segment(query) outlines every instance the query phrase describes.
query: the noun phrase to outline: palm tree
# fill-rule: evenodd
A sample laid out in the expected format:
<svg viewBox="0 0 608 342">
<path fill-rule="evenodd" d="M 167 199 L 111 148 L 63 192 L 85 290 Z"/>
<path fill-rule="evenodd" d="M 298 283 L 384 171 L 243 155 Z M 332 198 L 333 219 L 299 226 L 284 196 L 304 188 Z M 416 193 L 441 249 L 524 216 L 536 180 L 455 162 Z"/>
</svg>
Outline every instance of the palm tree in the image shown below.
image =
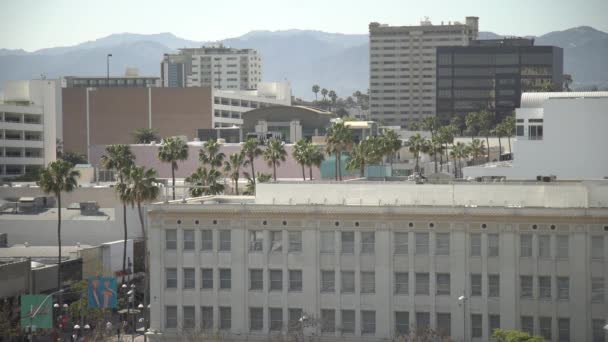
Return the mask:
<svg viewBox="0 0 608 342">
<path fill-rule="evenodd" d="M 351 153 L 347 162 L 346 169 L 351 170 L 359 170 L 360 174 L 360 177 L 364 177 L 365 166 L 368 165 L 378 163 L 383 158 L 384 148 L 381 138 L 373 137 L 369 137 L 355 145 Z"/>
<path fill-rule="evenodd" d="M 430 154 L 432 154 L 434 158 L 436 171 L 437 171 L 437 155 L 439 155 L 440 159 L 439 163 L 442 169 L 443 161 L 443 154 L 444 150 L 443 143 L 440 138 L 438 134 L 434 134 L 436 135 L 429 140 Z"/>
<path fill-rule="evenodd" d="M 174 137 L 170 137 L 165 139 L 163 143 L 160 147 L 158 153 L 158 157 L 161 162 L 171 163 L 172 179 L 172 197 L 175 201 L 175 172 L 178 168 L 178 161 L 183 161 L 188 159 L 188 145 L 182 140 L 178 138 Z"/>
<path fill-rule="evenodd" d="M 315 85 L 312 86 L 312 91 L 315 95 L 315 101 L 317 101 L 317 96 L 320 89 L 320 86 L 315 84 Z"/>
<path fill-rule="evenodd" d="M 320 167 L 325 158 L 325 156 L 323 152 L 315 146 L 311 144 L 312 150 L 311 157 L 309 161 L 310 162 L 307 166 L 309 167 L 309 178 L 312 182 L 313 179 L 312 174 L 312 167 L 314 166 L 318 168 Z"/>
<path fill-rule="evenodd" d="M 239 152 L 240 153 L 234 153 L 229 156 L 228 160 L 224 162 L 224 172 L 226 172 L 231 180 L 233 181 L 235 188 L 236 195 L 239 195 L 238 184 L 239 179 L 240 175 L 240 169 L 242 165 L 243 165 L 245 161 L 245 157 L 243 153 Z"/>
<path fill-rule="evenodd" d="M 220 152 L 219 152 L 221 147 L 219 143 L 214 139 L 210 139 L 203 144 L 203 148 L 199 152 L 199 159 L 201 163 L 210 165 L 211 169 L 215 169 L 221 167 L 225 158 L 225 154 Z"/>
<path fill-rule="evenodd" d="M 302 171 L 302 176 L 304 181 L 306 180 L 305 175 L 305 166 L 311 164 L 311 149 L 312 143 L 305 139 L 300 139 L 294 146 L 292 154 L 293 157 L 296 162 L 301 165 Z"/>
<path fill-rule="evenodd" d="M 139 128 L 141 129 L 136 129 L 133 133 L 134 143 L 139 144 L 148 144 L 152 142 L 152 141 L 156 141 L 160 140 L 157 130 L 149 128 Z"/>
<path fill-rule="evenodd" d="M 470 112 L 466 114 L 465 120 L 465 124 L 469 133 L 471 134 L 471 139 L 473 140 L 475 136 L 479 133 L 480 129 L 480 116 L 478 112 Z"/>
<path fill-rule="evenodd" d="M 420 152 L 428 152 L 428 140 L 418 133 L 415 135 L 410 137 L 408 140 L 409 151 L 415 154 L 416 161 L 415 168 L 415 172 L 420 172 L 419 165 Z"/>
<path fill-rule="evenodd" d="M 60 159 L 49 163 L 47 167 L 41 170 L 39 179 L 37 183 L 41 188 L 43 192 L 49 194 L 51 193 L 55 195 L 58 208 L 57 234 L 58 244 L 58 259 L 57 282 L 57 288 L 62 289 L 61 270 L 62 255 L 61 232 L 61 192 L 72 192 L 77 186 L 76 178 L 80 176 L 79 171 L 73 170 L 73 165 L 66 161 Z"/>
<path fill-rule="evenodd" d="M 116 188 L 119 198 L 123 205 L 123 225 L 124 231 L 123 254 L 123 268 L 122 281 L 124 284 L 124 280 L 126 273 L 126 255 L 128 234 L 127 223 L 127 216 L 126 207 L 128 200 L 125 191 L 125 179 L 129 170 L 134 164 L 135 157 L 131 151 L 128 145 L 117 144 L 106 147 L 106 154 L 101 157 L 102 165 L 107 169 L 113 169 L 117 172 L 119 180 Z"/>
<path fill-rule="evenodd" d="M 448 145 L 453 145 L 454 139 L 454 134 L 458 128 L 452 125 L 446 125 L 448 126 L 443 126 L 438 129 L 438 136 L 442 144 L 444 144 L 443 149 L 445 153 L 447 166 L 447 172 L 450 173 L 449 164 L 449 155 Z"/>
<path fill-rule="evenodd" d="M 455 115 L 450 121 L 450 125 L 454 126 L 458 131 L 461 137 L 462 136 L 463 136 L 466 125 L 465 118 L 461 115 Z"/>
<path fill-rule="evenodd" d="M 484 141 L 483 141 L 479 139 L 474 139 L 468 146 L 470 155 L 473 159 L 473 164 L 475 164 L 479 157 L 483 156 L 485 154 L 486 150 L 485 146 L 484 145 Z"/>
<path fill-rule="evenodd" d="M 491 134 L 497 136 L 499 145 L 498 161 L 500 161 L 500 158 L 502 154 L 502 149 L 501 138 L 503 135 L 503 131 L 504 129 L 502 123 L 500 123 L 496 125 L 495 128 L 491 130 Z"/>
<path fill-rule="evenodd" d="M 488 149 L 487 158 L 486 162 L 490 162 L 489 143 L 489 137 L 492 132 L 492 126 L 494 125 L 495 115 L 494 111 L 483 110 L 478 113 L 479 126 L 480 130 L 480 134 L 484 136 L 486 140 L 486 145 Z"/>
<path fill-rule="evenodd" d="M 462 175 L 462 169 L 461 160 L 464 159 L 468 158 L 469 151 L 467 146 L 463 143 L 462 142 L 458 142 L 457 144 L 453 146 L 452 151 L 449 153 L 453 156 L 452 157 L 455 162 L 454 167 L 454 174 L 456 178 L 458 175 L 458 169 L 460 169 Z M 458 168 L 456 162 L 456 160 L 458 163 Z"/>
<path fill-rule="evenodd" d="M 189 193 L 192 197 L 199 197 L 203 195 L 214 195 L 220 193 L 224 191 L 224 185 L 219 183 L 218 181 L 221 177 L 221 173 L 217 170 L 212 168 L 208 169 L 205 167 L 198 167 L 190 176 L 185 178 L 185 182 L 197 186 L 188 189 Z"/>
<path fill-rule="evenodd" d="M 246 159 L 243 164 L 244 167 L 251 166 L 251 179 L 253 182 L 255 188 L 256 178 L 255 173 L 254 162 L 256 158 L 262 155 L 263 151 L 259 148 L 259 144 L 257 139 L 253 138 L 248 138 L 243 145 L 241 150 L 242 154 L 246 157 Z"/>
<path fill-rule="evenodd" d="M 328 96 L 328 90 L 325 88 L 324 87 L 321 91 L 321 93 L 323 97 L 323 101 L 327 100 L 326 99 L 327 94 Z"/>
<path fill-rule="evenodd" d="M 268 165 L 273 167 L 273 179 L 276 183 L 277 178 L 276 175 L 276 167 L 280 166 L 280 162 L 285 162 L 287 153 L 285 150 L 283 142 L 278 139 L 271 139 L 268 143 L 267 147 L 263 153 L 263 157 L 265 161 L 266 161 Z"/>
<path fill-rule="evenodd" d="M 515 133 L 516 119 L 514 114 L 512 114 L 508 116 L 503 120 L 503 134 L 508 138 L 509 148 L 509 153 L 512 153 L 511 144 L 511 138 Z"/>
<path fill-rule="evenodd" d="M 438 118 L 435 116 L 430 116 L 423 119 L 421 124 L 423 129 L 426 130 L 430 131 L 431 135 L 431 141 L 435 140 L 435 134 L 439 124 Z M 432 143 L 431 146 L 432 152 L 431 150 L 433 157 L 434 155 L 435 173 L 439 172 L 438 171 L 437 156 L 436 146 L 438 145 L 436 143 Z"/>
<path fill-rule="evenodd" d="M 388 157 L 392 170 L 392 168 L 395 152 L 396 153 L 401 149 L 402 143 L 395 131 L 390 129 L 384 131 L 381 136 L 381 142 L 383 146 L 383 154 Z"/>
<path fill-rule="evenodd" d="M 336 157 L 336 180 L 342 180 L 341 171 L 341 157 L 342 153 L 349 150 L 352 145 L 353 140 L 352 133 L 349 128 L 345 126 L 343 122 L 338 122 L 331 125 L 328 129 L 326 133 L 326 150 L 328 154 L 334 153 Z"/>
<path fill-rule="evenodd" d="M 336 102 L 338 97 L 335 91 L 334 90 L 330 90 L 328 94 L 328 96 L 331 100 L 332 103 L 335 107 Z"/>
</svg>

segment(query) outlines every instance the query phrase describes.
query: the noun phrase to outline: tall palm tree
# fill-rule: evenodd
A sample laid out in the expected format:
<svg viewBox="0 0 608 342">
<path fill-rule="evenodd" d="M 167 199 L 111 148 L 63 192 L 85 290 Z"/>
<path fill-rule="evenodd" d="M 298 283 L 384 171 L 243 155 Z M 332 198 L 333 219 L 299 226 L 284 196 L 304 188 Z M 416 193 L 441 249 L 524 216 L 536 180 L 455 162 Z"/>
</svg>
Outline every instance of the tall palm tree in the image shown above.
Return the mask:
<svg viewBox="0 0 608 342">
<path fill-rule="evenodd" d="M 258 140 L 254 138 L 248 138 L 244 143 L 241 149 L 242 154 L 244 155 L 246 159 L 243 164 L 244 167 L 251 166 L 251 179 L 255 188 L 256 176 L 254 165 L 254 162 L 257 157 L 261 156 L 263 152 L 259 145 Z"/>
<path fill-rule="evenodd" d="M 327 94 L 328 96 L 329 91 L 325 88 L 324 87 L 321 91 L 321 93 L 323 97 L 323 101 L 327 100 L 326 99 Z"/>
<path fill-rule="evenodd" d="M 384 146 L 381 138 L 375 137 L 368 137 L 367 139 L 363 140 L 354 146 L 346 166 L 346 169 L 351 170 L 359 170 L 360 177 L 364 177 L 365 166 L 367 165 L 379 163 L 381 161 L 384 154 Z"/>
<path fill-rule="evenodd" d="M 57 234 L 58 244 L 58 259 L 57 282 L 57 288 L 61 289 L 62 278 L 61 265 L 62 259 L 61 228 L 61 192 L 72 192 L 77 186 L 76 178 L 80 176 L 79 171 L 73 170 L 73 165 L 66 161 L 60 159 L 49 163 L 47 167 L 41 170 L 39 179 L 37 183 L 45 193 L 49 194 L 51 193 L 55 195 L 58 208 Z"/>
<path fill-rule="evenodd" d="M 443 148 L 446 158 L 447 170 L 448 174 L 450 172 L 449 165 L 449 155 L 450 157 L 449 149 L 449 145 L 453 145 L 454 139 L 454 135 L 457 130 L 456 126 L 450 125 L 446 125 L 448 126 L 443 126 L 438 129 L 438 136 L 441 142 L 444 146 Z"/>
<path fill-rule="evenodd" d="M 320 90 L 320 86 L 315 84 L 315 85 L 312 86 L 312 91 L 315 95 L 315 100 L 316 102 L 318 98 L 317 97 L 318 93 Z"/>
<path fill-rule="evenodd" d="M 383 149 L 383 153 L 389 160 L 392 169 L 395 152 L 396 153 L 401 149 L 402 143 L 397 134 L 394 130 L 385 130 L 380 137 L 381 137 L 381 141 Z"/>
<path fill-rule="evenodd" d="M 468 131 L 471 135 L 471 139 L 473 142 L 473 140 L 478 134 L 481 128 L 480 127 L 480 114 L 477 112 L 470 112 L 466 114 L 465 120 L 465 124 Z"/>
<path fill-rule="evenodd" d="M 499 147 L 498 160 L 499 162 L 502 154 L 502 146 L 501 139 L 504 134 L 503 133 L 504 129 L 502 123 L 498 123 L 495 128 L 491 130 L 491 134 L 497 137 L 498 139 Z"/>
<path fill-rule="evenodd" d="M 106 153 L 101 158 L 102 165 L 107 169 L 112 169 L 116 171 L 118 175 L 118 184 L 116 189 L 123 206 L 123 228 L 124 232 L 123 251 L 123 268 L 122 281 L 124 284 L 124 280 L 126 273 L 126 255 L 128 234 L 127 223 L 127 215 L 126 208 L 128 200 L 125 193 L 125 180 L 130 168 L 134 165 L 135 157 L 128 145 L 117 144 L 106 147 Z"/>
<path fill-rule="evenodd" d="M 276 174 L 276 167 L 280 166 L 280 162 L 285 162 L 287 153 L 285 150 L 283 142 L 278 139 L 271 139 L 268 144 L 267 147 L 263 153 L 263 159 L 267 162 L 268 166 L 273 166 L 273 178 L 276 183 L 277 179 Z"/>
<path fill-rule="evenodd" d="M 468 146 L 470 156 L 471 156 L 473 160 L 473 164 L 475 164 L 478 159 L 486 153 L 486 149 L 484 145 L 484 141 L 483 141 L 479 139 L 474 139 Z"/>
<path fill-rule="evenodd" d="M 152 141 L 156 141 L 160 140 L 157 130 L 149 128 L 139 128 L 141 129 L 136 129 L 133 133 L 134 142 L 137 144 L 148 144 L 152 142 Z"/>
<path fill-rule="evenodd" d="M 163 143 L 160 147 L 158 153 L 158 157 L 161 162 L 171 163 L 172 181 L 172 197 L 175 201 L 175 172 L 178 168 L 178 161 L 183 161 L 188 159 L 188 145 L 182 140 L 178 138 L 174 137 L 170 137 L 165 139 Z"/>
<path fill-rule="evenodd" d="M 504 118 L 503 122 L 503 133 L 508 139 L 509 149 L 509 153 L 512 153 L 511 144 L 511 138 L 515 133 L 516 119 L 514 114 L 512 114 Z"/>
<path fill-rule="evenodd" d="M 442 168 L 443 162 L 443 153 L 444 149 L 443 144 L 438 134 L 436 133 L 434 137 L 433 137 L 429 140 L 430 152 L 433 155 L 435 164 L 435 171 L 439 172 L 438 171 L 437 166 L 437 155 L 439 155 L 440 159 L 439 163 Z"/>
<path fill-rule="evenodd" d="M 325 158 L 324 154 L 320 149 L 315 146 L 311 144 L 311 150 L 312 148 L 311 157 L 308 164 L 307 165 L 309 168 L 309 178 L 312 182 L 313 179 L 312 172 L 312 167 L 314 166 L 318 168 L 320 167 Z"/>
<path fill-rule="evenodd" d="M 450 153 L 454 161 L 454 173 L 455 177 L 458 177 L 458 170 L 459 168 L 462 174 L 462 168 L 461 161 L 462 159 L 466 159 L 468 156 L 468 151 L 467 147 L 464 143 L 460 142 L 453 146 L 451 153 L 450 151 Z M 456 160 L 458 163 L 458 168 L 457 165 Z"/>
<path fill-rule="evenodd" d="M 293 157 L 296 162 L 301 165 L 302 172 L 302 176 L 304 181 L 306 180 L 305 170 L 305 166 L 311 164 L 311 159 L 312 155 L 311 154 L 312 150 L 311 149 L 312 143 L 305 139 L 300 139 L 294 146 L 292 154 Z"/>
<path fill-rule="evenodd" d="M 192 197 L 199 197 L 203 195 L 213 195 L 218 194 L 224 191 L 224 185 L 218 182 L 221 177 L 220 171 L 213 169 L 208 169 L 205 167 L 198 167 L 190 176 L 185 178 L 185 182 L 196 186 L 188 189 L 189 193 Z"/>
<path fill-rule="evenodd" d="M 348 151 L 351 147 L 353 142 L 352 131 L 346 127 L 343 122 L 338 122 L 331 125 L 328 129 L 326 133 L 326 150 L 328 154 L 334 153 L 336 157 L 336 180 L 342 180 L 341 169 L 341 157 L 342 153 Z"/>
<path fill-rule="evenodd" d="M 413 153 L 416 159 L 415 172 L 420 172 L 419 163 L 420 153 L 424 152 L 428 152 L 429 146 L 428 140 L 418 133 L 415 135 L 411 136 L 408 140 L 409 151 Z"/>
<path fill-rule="evenodd" d="M 240 169 L 242 165 L 243 165 L 245 161 L 245 157 L 243 153 L 239 152 L 240 153 L 234 153 L 230 155 L 227 161 L 224 161 L 224 172 L 226 172 L 228 176 L 234 184 L 235 188 L 236 195 L 239 195 L 238 184 L 239 179 L 240 175 Z"/>
<path fill-rule="evenodd" d="M 199 152 L 199 159 L 201 163 L 210 165 L 211 169 L 215 169 L 221 167 L 225 158 L 225 154 L 220 152 L 221 145 L 214 139 L 210 139 L 203 144 L 203 148 Z"/>
<path fill-rule="evenodd" d="M 487 110 L 483 110 L 478 113 L 479 126 L 480 130 L 480 134 L 484 136 L 486 140 L 486 146 L 488 149 L 486 160 L 488 162 L 490 161 L 489 144 L 489 137 L 492 133 L 492 128 L 494 124 L 495 118 L 495 112 Z"/>
<path fill-rule="evenodd" d="M 335 105 L 338 97 L 337 94 L 334 90 L 330 90 L 328 94 L 328 97 L 330 98 L 332 105 L 336 106 Z"/>
</svg>

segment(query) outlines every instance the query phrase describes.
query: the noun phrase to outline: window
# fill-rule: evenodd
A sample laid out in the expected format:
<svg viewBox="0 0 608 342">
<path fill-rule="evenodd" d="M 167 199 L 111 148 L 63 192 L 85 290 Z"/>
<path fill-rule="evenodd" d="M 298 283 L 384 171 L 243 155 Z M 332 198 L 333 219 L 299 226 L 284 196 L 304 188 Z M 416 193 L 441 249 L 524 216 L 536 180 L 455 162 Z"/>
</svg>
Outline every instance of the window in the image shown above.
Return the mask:
<svg viewBox="0 0 608 342">
<path fill-rule="evenodd" d="M 320 252 L 323 253 L 334 253 L 335 244 L 334 239 L 335 239 L 335 235 L 333 231 L 322 231 L 320 235 L 321 240 L 320 243 L 321 244 L 320 248 Z"/>
<path fill-rule="evenodd" d="M 436 239 L 435 254 L 438 255 L 449 255 L 450 253 L 450 234 L 448 233 L 437 233 L 436 235 Z"/>
<path fill-rule="evenodd" d="M 475 338 L 479 338 L 482 337 L 482 315 L 480 314 L 471 314 L 471 337 Z"/>
<path fill-rule="evenodd" d="M 533 280 L 532 276 L 520 276 L 520 297 L 523 298 L 532 298 L 533 296 Z"/>
<path fill-rule="evenodd" d="M 333 333 L 335 330 L 335 310 L 331 309 L 322 309 L 321 312 L 321 331 L 324 333 Z"/>
<path fill-rule="evenodd" d="M 520 257 L 532 257 L 532 235 L 530 234 L 524 234 L 520 235 Z"/>
<path fill-rule="evenodd" d="M 375 293 L 375 272 L 371 271 L 373 272 L 361 272 L 361 293 Z"/>
<path fill-rule="evenodd" d="M 451 334 L 451 314 L 449 313 L 437 313 L 436 316 L 436 320 L 437 332 L 442 336 L 450 336 Z"/>
<path fill-rule="evenodd" d="M 499 297 L 500 295 L 500 277 L 497 273 L 492 275 L 488 275 L 488 297 Z"/>
<path fill-rule="evenodd" d="M 602 319 L 593 319 L 592 322 L 592 341 L 595 342 L 604 342 L 605 340 L 605 335 L 606 333 L 603 328 L 605 323 L 606 322 Z"/>
<path fill-rule="evenodd" d="M 271 252 L 281 252 L 282 250 L 282 246 L 283 242 L 282 240 L 283 232 L 281 231 L 272 231 L 270 232 L 271 242 Z"/>
<path fill-rule="evenodd" d="M 168 328 L 177 328 L 177 306 L 166 306 L 165 309 L 165 327 Z"/>
<path fill-rule="evenodd" d="M 444 273 L 437 273 L 436 276 L 436 294 L 439 295 L 450 295 L 450 274 L 448 273 L 442 274 Z"/>
<path fill-rule="evenodd" d="M 551 277 L 547 276 L 540 276 L 538 277 L 539 295 L 539 299 L 551 299 Z"/>
<path fill-rule="evenodd" d="M 428 255 L 429 247 L 429 234 L 427 233 L 415 233 L 415 240 L 416 244 L 415 249 L 415 254 L 418 255 Z"/>
<path fill-rule="evenodd" d="M 548 235 L 539 235 L 538 238 L 538 252 L 539 258 L 549 258 L 551 257 L 550 244 L 550 236 Z"/>
<path fill-rule="evenodd" d="M 168 250 L 176 250 L 177 246 L 177 233 L 175 229 L 167 229 L 165 232 L 165 248 Z"/>
<path fill-rule="evenodd" d="M 271 270 L 269 271 L 270 283 L 270 291 L 282 291 L 282 281 L 283 283 L 282 274 L 282 270 Z"/>
<path fill-rule="evenodd" d="M 416 317 L 415 315 L 416 321 L 416 329 L 419 331 L 424 331 L 430 328 L 430 313 L 426 312 L 416 312 Z"/>
<path fill-rule="evenodd" d="M 261 269 L 251 269 L 250 272 L 250 284 L 249 289 L 252 290 L 263 290 L 263 270 Z"/>
<path fill-rule="evenodd" d="M 569 236 L 567 235 L 558 235 L 556 236 L 557 248 L 557 258 L 566 259 L 569 257 Z"/>
<path fill-rule="evenodd" d="M 472 274 L 470 275 L 471 285 L 471 296 L 481 296 L 482 294 L 482 287 L 481 274 Z"/>
<path fill-rule="evenodd" d="M 283 327 L 283 310 L 280 308 L 270 308 L 269 311 L 269 315 L 270 331 L 281 331 Z"/>
<path fill-rule="evenodd" d="M 213 307 L 207 307 L 203 306 L 205 307 L 201 307 L 201 328 L 204 330 L 209 330 L 213 328 Z"/>
<path fill-rule="evenodd" d="M 532 316 L 521 316 L 520 319 L 521 327 L 521 331 L 525 332 L 531 335 L 535 334 L 534 333 L 534 320 Z"/>
<path fill-rule="evenodd" d="M 355 279 L 354 271 L 341 271 L 341 292 L 344 293 L 353 293 L 355 290 Z"/>
<path fill-rule="evenodd" d="M 335 271 L 333 270 L 322 270 L 321 273 L 321 292 L 335 292 Z"/>
<path fill-rule="evenodd" d="M 302 250 L 302 232 L 300 231 L 295 231 L 293 232 L 289 232 L 289 252 L 301 252 Z"/>
<path fill-rule="evenodd" d="M 219 233 L 220 243 L 219 250 L 222 251 L 230 251 L 231 249 L 231 232 L 228 230 L 221 230 Z"/>
<path fill-rule="evenodd" d="M 407 336 L 409 333 L 409 312 L 403 311 L 398 311 L 396 312 L 395 313 L 395 330 L 397 335 L 400 336 Z"/>
<path fill-rule="evenodd" d="M 591 301 L 595 303 L 603 303 L 604 301 L 604 278 L 598 277 L 593 277 L 591 281 Z"/>
<path fill-rule="evenodd" d="M 183 271 L 183 275 L 184 279 L 183 286 L 184 289 L 194 289 L 195 287 L 195 269 L 193 268 L 184 268 Z"/>
<path fill-rule="evenodd" d="M 301 292 L 302 290 L 302 282 L 303 284 L 302 271 L 300 270 L 289 270 L 289 291 L 296 292 Z"/>
<path fill-rule="evenodd" d="M 397 254 L 408 254 L 408 233 L 406 232 L 397 232 L 395 233 L 394 234 L 394 253 Z"/>
<path fill-rule="evenodd" d="M 429 295 L 429 273 L 416 273 L 415 275 L 416 295 Z"/>
<path fill-rule="evenodd" d="M 201 289 L 213 289 L 213 269 L 212 269 L 206 268 L 208 269 L 201 269 Z"/>
<path fill-rule="evenodd" d="M 361 253 L 366 254 L 373 254 L 375 251 L 375 233 L 373 232 L 361 232 Z"/>
<path fill-rule="evenodd" d="M 175 268 L 167 268 L 165 269 L 166 281 L 166 288 L 177 288 L 177 269 Z"/>
<path fill-rule="evenodd" d="M 229 307 L 219 307 L 219 321 L 220 319 L 219 325 L 219 329 L 222 330 L 230 330 L 231 328 L 231 308 Z"/>
<path fill-rule="evenodd" d="M 516 127 L 516 136 L 524 136 L 524 125 L 522 124 L 517 124 Z"/>
<path fill-rule="evenodd" d="M 288 309 L 288 331 L 293 332 L 297 332 L 302 330 L 302 324 L 301 320 L 303 315 L 303 313 L 302 309 L 298 308 L 292 308 Z"/>
<path fill-rule="evenodd" d="M 213 249 L 213 237 L 212 230 L 201 230 L 201 250 L 204 251 L 212 251 Z"/>
<path fill-rule="evenodd" d="M 193 250 L 195 249 L 195 245 L 194 230 L 183 230 L 183 249 L 186 250 Z"/>
<path fill-rule="evenodd" d="M 343 335 L 344 334 L 353 334 L 355 331 L 355 311 L 353 310 L 342 310 L 341 313 L 342 322 L 341 326 Z"/>
<path fill-rule="evenodd" d="M 540 335 L 545 339 L 548 341 L 552 341 L 552 318 L 550 317 L 539 317 Z"/>
<path fill-rule="evenodd" d="M 558 342 L 570 342 L 570 319 L 568 318 L 558 318 Z"/>
<path fill-rule="evenodd" d="M 408 294 L 409 290 L 409 274 L 406 272 L 395 272 L 395 288 L 394 290 L 395 294 Z"/>
<path fill-rule="evenodd" d="M 592 236 L 591 239 L 591 258 L 595 260 L 600 260 L 604 258 L 604 237 L 602 236 Z"/>
<path fill-rule="evenodd" d="M 500 329 L 500 315 L 489 315 L 488 317 L 489 331 L 489 335 L 491 336 L 496 329 Z"/>
<path fill-rule="evenodd" d="M 470 255 L 473 257 L 477 257 L 481 256 L 481 234 L 471 234 L 470 237 Z"/>
<path fill-rule="evenodd" d="M 361 313 L 361 333 L 364 334 L 368 334 L 372 335 L 375 334 L 376 330 L 376 311 L 362 310 Z"/>
<path fill-rule="evenodd" d="M 231 289 L 231 270 L 229 269 L 221 269 L 219 270 L 220 284 L 220 289 Z"/>
<path fill-rule="evenodd" d="M 183 328 L 186 329 L 194 329 L 196 324 L 195 319 L 195 307 L 193 306 L 183 306 Z"/>
<path fill-rule="evenodd" d="M 528 138 L 530 140 L 542 140 L 543 136 L 543 126 L 541 125 L 529 125 L 528 128 L 529 135 Z"/>
<path fill-rule="evenodd" d="M 488 239 L 488 249 L 487 254 L 488 252 L 488 257 L 498 257 L 499 255 L 499 238 L 498 234 L 489 234 L 487 235 Z"/>
<path fill-rule="evenodd" d="M 350 254 L 354 253 L 354 232 L 341 232 L 341 250 L 342 254 Z"/>
<path fill-rule="evenodd" d="M 556 278 L 557 288 L 557 299 L 560 300 L 569 300 L 569 277 L 558 277 Z"/>
<path fill-rule="evenodd" d="M 250 330 L 253 331 L 259 331 L 263 330 L 263 308 L 250 308 L 249 322 Z"/>
<path fill-rule="evenodd" d="M 263 232 L 261 231 L 250 231 L 250 239 L 249 250 L 254 252 L 258 252 L 263 250 Z"/>
</svg>

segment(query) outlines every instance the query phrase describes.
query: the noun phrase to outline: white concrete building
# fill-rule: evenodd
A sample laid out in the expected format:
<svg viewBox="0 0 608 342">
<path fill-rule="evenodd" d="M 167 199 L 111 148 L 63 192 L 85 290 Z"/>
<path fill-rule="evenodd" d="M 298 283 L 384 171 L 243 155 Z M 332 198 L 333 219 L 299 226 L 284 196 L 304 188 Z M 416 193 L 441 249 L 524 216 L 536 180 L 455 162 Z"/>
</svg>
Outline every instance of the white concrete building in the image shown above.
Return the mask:
<svg viewBox="0 0 608 342">
<path fill-rule="evenodd" d="M 28 81 L 7 81 L 4 85 L 4 93 L 0 100 L 0 178 L 17 176 L 22 175 L 31 170 L 45 166 L 56 158 L 56 139 L 61 136 L 61 119 L 62 115 L 61 84 L 55 80 L 30 80 Z"/>
<path fill-rule="evenodd" d="M 434 25 L 427 19 L 421 22 L 421 26 L 391 26 L 375 22 L 369 23 L 370 51 L 370 111 L 371 119 L 380 122 L 385 125 L 398 125 L 406 128 L 411 121 L 436 114 L 436 46 L 467 46 L 471 40 L 477 39 L 478 33 L 478 17 L 467 17 L 465 23 L 454 22 L 438 25 Z"/>
<path fill-rule="evenodd" d="M 256 90 L 235 90 L 213 89 L 213 128 L 240 126 L 243 124 L 242 113 L 246 112 L 253 109 L 278 105 L 287 106 L 291 106 L 291 87 L 289 82 L 260 82 Z"/>
<path fill-rule="evenodd" d="M 604 150 L 608 143 L 608 136 L 605 131 L 608 126 L 608 92 L 565 92 L 561 93 L 523 93 L 520 108 L 516 109 L 516 138 L 513 145 L 514 157 L 512 162 L 501 162 L 463 168 L 464 177 L 503 177 L 510 179 L 535 180 L 539 176 L 554 176 L 559 180 L 608 179 L 608 155 Z"/>
<path fill-rule="evenodd" d="M 147 210 L 151 264 L 151 329 L 160 333 L 163 341 L 183 339 L 200 331 L 215 336 L 226 336 L 232 340 L 266 340 L 294 335 L 315 336 L 322 341 L 382 341 L 429 327 L 458 341 L 488 341 L 494 328 L 518 329 L 545 336 L 549 341 L 605 341 L 604 327 L 608 313 L 606 291 L 608 268 L 608 181 L 538 184 L 477 184 L 417 185 L 403 182 L 299 183 L 258 184 L 256 197 L 209 197 L 149 206 Z M 302 330 L 297 320 L 303 317 L 305 322 Z"/>
</svg>

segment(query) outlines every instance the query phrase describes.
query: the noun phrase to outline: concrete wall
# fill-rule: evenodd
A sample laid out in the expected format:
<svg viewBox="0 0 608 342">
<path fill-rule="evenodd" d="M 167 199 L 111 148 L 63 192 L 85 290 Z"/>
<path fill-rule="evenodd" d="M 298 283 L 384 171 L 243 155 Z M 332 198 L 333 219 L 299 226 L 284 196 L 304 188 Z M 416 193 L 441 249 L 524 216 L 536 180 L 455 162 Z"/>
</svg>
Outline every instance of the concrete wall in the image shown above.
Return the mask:
<svg viewBox="0 0 608 342">
<path fill-rule="evenodd" d="M 0 265 L 0 298 L 13 297 L 28 292 L 30 285 L 30 265 L 31 263 L 28 259 L 11 263 Z"/>
</svg>

